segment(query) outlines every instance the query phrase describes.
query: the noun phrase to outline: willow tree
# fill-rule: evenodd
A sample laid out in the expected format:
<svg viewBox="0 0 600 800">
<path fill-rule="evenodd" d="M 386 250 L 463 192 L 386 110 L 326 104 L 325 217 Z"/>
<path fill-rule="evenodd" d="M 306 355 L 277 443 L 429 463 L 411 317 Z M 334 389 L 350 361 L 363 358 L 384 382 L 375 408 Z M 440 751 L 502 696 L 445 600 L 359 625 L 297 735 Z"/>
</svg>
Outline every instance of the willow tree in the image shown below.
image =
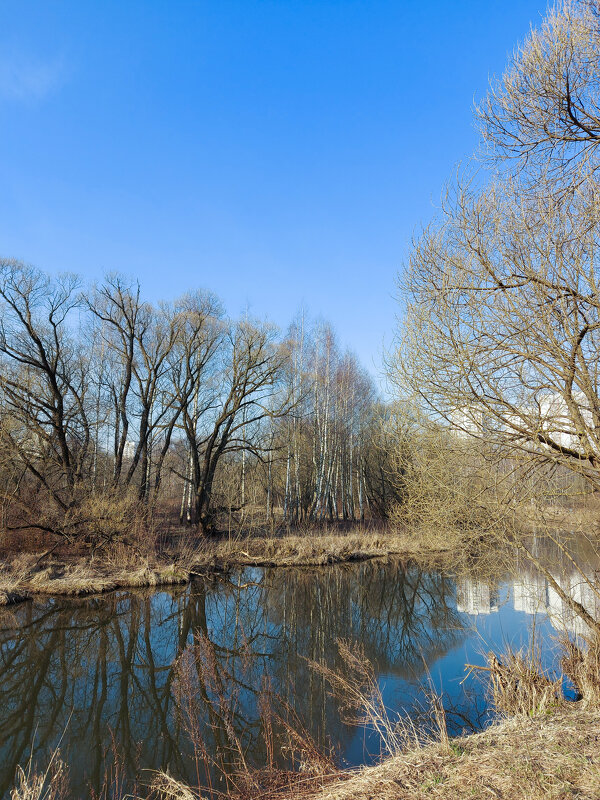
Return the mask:
<svg viewBox="0 0 600 800">
<path fill-rule="evenodd" d="M 600 4 L 597 0 L 559 0 L 549 11 L 543 22 L 514 52 L 503 75 L 493 82 L 487 95 L 475 110 L 486 147 L 485 152 L 491 162 L 508 168 L 523 179 L 529 191 L 549 188 L 547 180 L 551 181 L 550 189 L 566 191 L 595 174 L 598 166 L 598 148 L 600 140 Z M 540 177 L 544 179 L 541 186 L 536 186 Z"/>
<path fill-rule="evenodd" d="M 89 358 L 77 346 L 72 317 L 81 306 L 77 278 L 66 274 L 53 280 L 29 265 L 11 259 L 0 261 L 0 413 L 3 450 L 12 464 L 12 473 L 18 476 L 16 489 L 10 486 L 3 488 L 2 494 L 9 506 L 19 508 L 13 528 L 37 527 L 59 533 L 65 530 L 58 521 L 53 527 L 48 519 L 54 509 L 60 518 L 70 512 L 80 501 L 90 455 L 91 431 L 88 397 Z M 21 479 L 27 479 L 32 493 L 24 494 Z M 41 521 L 39 509 L 43 509 L 45 522 Z"/>
<path fill-rule="evenodd" d="M 458 439 L 480 440 L 487 460 L 488 480 L 496 486 L 499 475 L 507 487 L 505 499 L 512 500 L 522 492 L 523 482 L 508 481 L 509 470 L 546 475 L 555 468 L 575 474 L 595 490 L 600 489 L 600 273 L 599 247 L 600 197 L 598 177 L 600 130 L 600 5 L 594 0 L 570 0 L 555 5 L 543 23 L 516 51 L 506 71 L 477 110 L 493 170 L 479 172 L 448 191 L 440 215 L 414 243 L 402 286 L 406 302 L 405 324 L 392 370 L 394 377 L 428 409 L 428 419 L 451 430 Z M 600 634 L 600 626 L 582 605 L 574 601 L 520 539 L 523 547 L 565 602 Z M 573 562 L 572 552 L 563 547 L 564 555 Z M 594 583 L 590 586 L 600 598 L 600 588 Z"/>
</svg>

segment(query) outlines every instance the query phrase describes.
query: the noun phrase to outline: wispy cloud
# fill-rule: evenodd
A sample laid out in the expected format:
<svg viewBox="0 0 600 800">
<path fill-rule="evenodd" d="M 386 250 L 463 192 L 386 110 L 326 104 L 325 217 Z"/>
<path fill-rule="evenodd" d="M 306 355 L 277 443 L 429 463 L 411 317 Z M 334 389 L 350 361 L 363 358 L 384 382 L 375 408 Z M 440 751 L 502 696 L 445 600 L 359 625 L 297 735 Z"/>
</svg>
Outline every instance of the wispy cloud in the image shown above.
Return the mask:
<svg viewBox="0 0 600 800">
<path fill-rule="evenodd" d="M 47 60 L 32 57 L 23 53 L 9 52 L 0 53 L 0 98 L 26 102 L 41 100 L 56 91 L 64 83 L 66 76 L 66 67 L 64 59 L 60 56 Z"/>
</svg>

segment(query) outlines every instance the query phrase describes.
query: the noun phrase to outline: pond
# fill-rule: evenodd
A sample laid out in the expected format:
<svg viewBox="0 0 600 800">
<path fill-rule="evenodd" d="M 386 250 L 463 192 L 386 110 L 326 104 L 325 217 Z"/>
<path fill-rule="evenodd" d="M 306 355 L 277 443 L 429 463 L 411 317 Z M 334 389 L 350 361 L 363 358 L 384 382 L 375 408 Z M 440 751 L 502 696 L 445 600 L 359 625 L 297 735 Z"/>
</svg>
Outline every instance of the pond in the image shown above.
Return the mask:
<svg viewBox="0 0 600 800">
<path fill-rule="evenodd" d="M 465 664 L 485 664 L 485 653 L 531 645 L 532 633 L 549 668 L 556 658 L 556 630 L 580 633 L 580 624 L 545 579 L 524 567 L 517 578 L 489 581 L 473 575 L 459 577 L 389 560 L 314 569 L 244 569 L 196 580 L 184 589 L 151 592 L 131 591 L 84 599 L 49 598 L 5 610 L 0 617 L 0 796 L 7 796 L 17 766 L 30 758 L 43 769 L 56 747 L 69 769 L 72 797 L 89 797 L 100 791 L 107 768 L 117 759 L 124 777 L 139 776 L 142 783 L 151 779 L 147 770 L 166 769 L 176 777 L 197 782 L 198 744 L 195 751 L 189 733 L 190 724 L 196 725 L 206 749 L 202 762 L 218 761 L 225 769 L 234 749 L 242 750 L 248 762 L 261 767 L 266 761 L 264 697 L 268 688 L 279 714 L 295 714 L 318 744 L 331 744 L 342 766 L 373 762 L 379 751 L 378 738 L 346 722 L 323 677 L 311 667 L 311 661 L 324 663 L 343 674 L 345 668 L 335 642 L 342 638 L 371 660 L 387 706 L 393 712 L 421 704 L 430 685 L 443 691 L 451 734 L 484 725 L 488 713 L 483 683 L 465 672 Z M 579 574 L 560 576 L 561 584 L 592 610 L 597 611 Z M 176 660 L 195 638 L 201 644 L 203 668 L 188 658 Z"/>
</svg>

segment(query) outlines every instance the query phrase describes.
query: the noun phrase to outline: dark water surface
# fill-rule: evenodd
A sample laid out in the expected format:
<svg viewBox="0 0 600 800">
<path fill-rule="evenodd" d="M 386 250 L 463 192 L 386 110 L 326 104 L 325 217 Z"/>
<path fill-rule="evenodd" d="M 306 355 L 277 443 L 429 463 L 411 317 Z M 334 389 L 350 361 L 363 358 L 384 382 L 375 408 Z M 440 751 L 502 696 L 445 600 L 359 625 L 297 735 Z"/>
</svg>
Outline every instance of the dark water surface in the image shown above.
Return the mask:
<svg viewBox="0 0 600 800">
<path fill-rule="evenodd" d="M 359 643 L 375 667 L 387 705 L 393 710 L 408 708 L 421 698 L 430 681 L 443 689 L 452 733 L 484 722 L 486 706 L 483 687 L 471 677 L 465 681 L 465 663 L 484 664 L 486 651 L 530 645 L 532 630 L 549 667 L 556 655 L 555 628 L 578 632 L 578 624 L 545 580 L 526 570 L 518 580 L 488 581 L 472 577 L 457 577 L 395 563 L 371 562 L 315 569 L 245 569 L 223 576 L 198 580 L 184 589 L 153 592 L 120 592 L 96 598 L 38 600 L 0 614 L 0 796 L 7 796 L 17 764 L 25 765 L 32 751 L 34 762 L 44 768 L 55 747 L 69 767 L 73 797 L 87 797 L 99 790 L 112 752 L 117 751 L 127 774 L 149 775 L 141 770 L 164 768 L 178 778 L 196 780 L 189 738 L 176 708 L 182 698 L 173 663 L 198 633 L 204 637 L 205 654 L 231 707 L 233 731 L 251 764 L 262 765 L 266 758 L 262 735 L 259 693 L 265 681 L 297 711 L 316 740 L 332 742 L 342 764 L 370 762 L 379 750 L 377 740 L 344 723 L 323 679 L 310 668 L 308 658 L 342 670 L 335 642 L 339 637 Z M 211 755 L 230 746 L 231 733 L 212 685 L 201 687 L 194 706 Z M 579 576 L 561 577 L 562 584 L 580 601 L 590 600 Z"/>
</svg>

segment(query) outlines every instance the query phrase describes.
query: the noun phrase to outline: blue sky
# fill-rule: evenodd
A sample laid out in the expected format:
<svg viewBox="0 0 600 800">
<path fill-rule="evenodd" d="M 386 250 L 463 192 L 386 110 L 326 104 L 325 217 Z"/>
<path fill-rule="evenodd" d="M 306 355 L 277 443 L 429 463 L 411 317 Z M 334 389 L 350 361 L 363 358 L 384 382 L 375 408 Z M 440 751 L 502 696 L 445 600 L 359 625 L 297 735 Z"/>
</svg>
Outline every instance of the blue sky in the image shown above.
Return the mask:
<svg viewBox="0 0 600 800">
<path fill-rule="evenodd" d="M 230 315 L 249 312 L 285 327 L 301 305 L 334 323 L 342 343 L 352 348 L 375 376 L 379 372 L 383 345 L 391 340 L 396 316 L 395 281 L 413 232 L 433 214 L 444 183 L 476 146 L 471 103 L 484 93 L 490 76 L 503 70 L 509 52 L 542 17 L 546 4 L 535 0 L 175 0 L 101 0 L 0 0 L 0 255 L 17 257 L 50 272 L 74 271 L 93 281 L 112 269 L 139 278 L 149 300 L 172 299 L 190 288 L 207 287 L 222 298 Z"/>
</svg>

